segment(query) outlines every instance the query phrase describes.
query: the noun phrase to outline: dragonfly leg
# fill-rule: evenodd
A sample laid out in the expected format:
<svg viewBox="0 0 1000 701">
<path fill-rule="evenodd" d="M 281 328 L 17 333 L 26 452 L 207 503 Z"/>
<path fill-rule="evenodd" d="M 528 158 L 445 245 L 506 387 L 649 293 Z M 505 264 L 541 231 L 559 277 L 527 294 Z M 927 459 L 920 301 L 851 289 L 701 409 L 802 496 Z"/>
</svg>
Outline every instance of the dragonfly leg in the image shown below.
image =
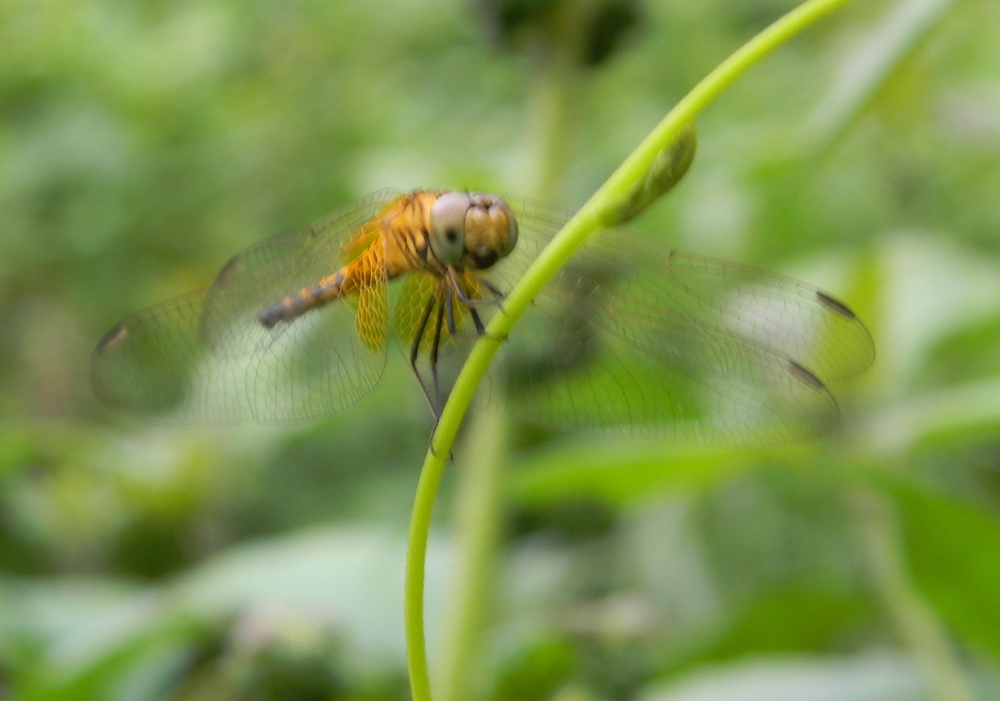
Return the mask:
<svg viewBox="0 0 1000 701">
<path fill-rule="evenodd" d="M 426 330 L 427 324 L 434 307 L 435 301 L 435 296 L 430 296 L 421 315 L 410 349 L 409 360 L 412 369 L 416 370 L 416 364 L 419 354 L 419 350 L 421 342 Z"/>
<path fill-rule="evenodd" d="M 453 337 L 458 335 L 457 327 L 454 314 L 454 298 L 457 294 L 453 295 L 451 290 L 449 289 L 445 291 L 445 317 L 449 334 Z"/>
<path fill-rule="evenodd" d="M 437 312 L 431 349 L 429 356 L 429 364 L 433 381 L 435 402 L 435 416 L 440 417 L 440 403 L 441 397 L 437 365 L 442 331 L 444 324 L 445 309 L 447 306 L 450 317 L 453 311 L 450 291 L 444 285 L 442 291 L 445 295 L 445 304 L 437 304 Z M 448 323 L 453 326 L 454 322 L 452 317 Z"/>
<path fill-rule="evenodd" d="M 494 300 L 497 305 L 502 310 L 502 303 L 506 295 L 504 292 L 494 285 L 487 279 L 480 277 L 479 282 L 494 296 Z"/>
<path fill-rule="evenodd" d="M 499 335 L 488 333 L 480 316 L 475 308 L 470 308 L 469 311 L 472 318 L 478 336 L 484 336 L 498 342 L 504 342 L 507 338 L 507 334 Z"/>
<path fill-rule="evenodd" d="M 440 406 L 441 398 L 437 366 L 442 330 L 447 322 L 451 334 L 454 326 L 452 293 L 443 278 L 439 287 L 439 294 L 445 294 L 445 303 L 438 302 L 432 344 L 429 356 L 429 364 L 433 380 L 435 401 L 432 405 L 432 411 L 434 415 L 434 424 L 430 435 L 431 449 L 432 453 L 437 454 L 433 447 L 433 438 L 440 420 L 443 407 Z M 454 455 L 449 453 L 449 459 L 454 459 Z M 445 313 L 447 309 L 448 321 L 445 320 Z"/>
<path fill-rule="evenodd" d="M 453 337 L 460 335 L 457 329 L 454 313 L 454 302 L 452 298 L 452 293 L 469 311 L 474 324 L 477 336 L 487 335 L 485 326 L 476 307 L 488 304 L 497 306 L 502 314 L 504 313 L 502 304 L 503 294 L 499 289 L 484 279 L 476 278 L 495 298 L 491 300 L 472 299 L 462 287 L 461 280 L 455 274 L 453 270 L 449 267 L 448 272 L 449 291 L 446 298 L 448 330 Z"/>
<path fill-rule="evenodd" d="M 485 327 L 478 312 L 474 307 L 469 309 L 475 327 L 478 335 L 481 336 L 486 334 Z"/>
<path fill-rule="evenodd" d="M 450 286 L 454 291 L 457 298 L 461 301 L 463 305 L 469 308 L 486 305 L 502 307 L 502 302 L 504 295 L 496 286 L 484 279 L 477 276 L 476 279 L 485 289 L 493 295 L 493 299 L 480 299 L 472 298 L 466 291 L 461 280 L 458 276 L 453 268 L 449 266 L 447 274 Z"/>
<path fill-rule="evenodd" d="M 421 316 L 410 348 L 409 363 L 424 396 L 432 412 L 434 419 L 435 430 L 440 417 L 440 413 L 428 387 L 417 366 L 421 343 L 426 332 L 429 321 L 437 300 L 437 295 L 435 294 L 429 297 Z"/>
<path fill-rule="evenodd" d="M 479 278 L 479 282 L 494 296 L 493 302 L 497 307 L 500 313 L 506 315 L 503 303 L 506 297 L 505 293 L 490 282 L 484 278 Z"/>
</svg>

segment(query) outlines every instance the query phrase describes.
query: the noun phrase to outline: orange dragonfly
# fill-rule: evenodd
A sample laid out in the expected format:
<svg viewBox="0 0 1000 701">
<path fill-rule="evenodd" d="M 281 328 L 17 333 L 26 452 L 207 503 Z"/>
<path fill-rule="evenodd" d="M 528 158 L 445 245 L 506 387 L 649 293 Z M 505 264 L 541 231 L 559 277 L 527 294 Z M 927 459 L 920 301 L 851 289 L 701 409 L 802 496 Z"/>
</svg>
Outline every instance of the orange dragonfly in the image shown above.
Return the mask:
<svg viewBox="0 0 1000 701">
<path fill-rule="evenodd" d="M 223 267 L 212 286 L 139 312 L 108 331 L 92 356 L 91 377 L 96 394 L 109 406 L 132 413 L 201 422 L 232 421 L 284 422 L 326 415 L 348 408 L 369 392 L 382 376 L 390 335 L 398 338 L 436 419 L 463 354 L 503 306 L 503 297 L 566 219 L 537 203 L 485 194 L 448 191 L 381 191 L 308 228 L 268 239 L 238 254 Z M 836 424 L 840 412 L 825 383 L 862 372 L 874 361 L 874 344 L 865 326 L 844 304 L 805 283 L 760 269 L 684 253 L 613 227 L 594 238 L 539 296 L 505 342 L 479 394 L 486 405 L 504 404 L 513 415 L 559 426 L 617 429 L 689 440 L 752 444 L 787 442 L 819 435 Z"/>
</svg>

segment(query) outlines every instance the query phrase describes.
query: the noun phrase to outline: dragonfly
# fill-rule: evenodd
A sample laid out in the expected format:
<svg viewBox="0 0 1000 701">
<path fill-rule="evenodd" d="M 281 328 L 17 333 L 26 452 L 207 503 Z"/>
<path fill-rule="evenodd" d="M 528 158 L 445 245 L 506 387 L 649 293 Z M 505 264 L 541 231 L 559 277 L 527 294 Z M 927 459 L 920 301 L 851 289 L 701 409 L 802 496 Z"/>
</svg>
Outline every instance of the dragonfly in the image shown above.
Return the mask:
<svg viewBox="0 0 1000 701">
<path fill-rule="evenodd" d="M 486 193 L 446 190 L 384 191 L 370 195 L 309 227 L 263 240 L 230 259 L 210 286 L 141 311 L 112 328 L 99 343 L 91 360 L 91 386 L 106 405 L 132 414 L 199 423 L 249 421 L 279 423 L 316 418 L 348 409 L 371 391 L 382 377 L 392 338 L 404 353 L 436 421 L 463 359 L 495 314 L 504 314 L 503 299 L 568 217 L 539 202 Z M 874 343 L 864 324 L 844 303 L 808 284 L 774 272 L 681 251 L 613 226 L 597 234 L 537 297 L 506 338 L 476 397 L 486 407 L 501 407 L 517 418 L 560 427 L 596 429 L 704 442 L 767 444 L 799 441 L 824 434 L 836 425 L 840 412 L 827 384 L 860 373 L 874 362 Z"/>
</svg>

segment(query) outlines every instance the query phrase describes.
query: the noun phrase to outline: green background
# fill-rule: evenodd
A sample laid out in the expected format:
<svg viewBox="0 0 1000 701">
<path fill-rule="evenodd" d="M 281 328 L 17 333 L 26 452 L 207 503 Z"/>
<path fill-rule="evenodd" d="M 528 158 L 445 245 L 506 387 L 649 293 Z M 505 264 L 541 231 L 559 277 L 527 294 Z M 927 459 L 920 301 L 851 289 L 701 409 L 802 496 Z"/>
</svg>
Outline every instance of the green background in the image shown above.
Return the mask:
<svg viewBox="0 0 1000 701">
<path fill-rule="evenodd" d="M 176 428 L 117 417 L 99 406 L 87 387 L 88 354 L 105 331 L 130 312 L 207 284 L 231 254 L 263 237 L 303 226 L 379 187 L 450 187 L 512 192 L 577 208 L 677 100 L 720 61 L 795 3 L 784 0 L 612 3 L 612 13 L 590 23 L 602 2 L 574 3 L 550 15 L 528 13 L 510 35 L 491 2 L 311 2 L 0 0 L 0 697 L 26 699 L 406 699 L 401 597 L 406 524 L 431 421 L 401 354 L 395 354 L 379 388 L 355 409 L 311 426 Z M 456 538 L 481 444 L 460 444 L 442 490 L 428 563 L 428 638 L 433 672 L 459 664 L 456 699 L 679 699 L 752 698 L 897 699 L 1000 698 L 1000 77 L 997 60 L 1000 7 L 994 0 L 857 2 L 769 57 L 703 115 L 696 163 L 678 188 L 633 223 L 635 231 L 690 251 L 760 265 L 809 281 L 843 299 L 868 323 L 877 344 L 876 365 L 865 375 L 835 388 L 844 418 L 837 433 L 813 444 L 749 451 L 552 432 L 514 423 L 502 437 L 505 466 L 488 504 L 498 515 L 485 558 L 469 564 Z M 583 26 L 613 27 L 616 16 L 632 22 L 599 66 L 566 58 Z M 448 643 L 470 570 L 490 586 L 475 591 L 472 637 Z"/>
</svg>

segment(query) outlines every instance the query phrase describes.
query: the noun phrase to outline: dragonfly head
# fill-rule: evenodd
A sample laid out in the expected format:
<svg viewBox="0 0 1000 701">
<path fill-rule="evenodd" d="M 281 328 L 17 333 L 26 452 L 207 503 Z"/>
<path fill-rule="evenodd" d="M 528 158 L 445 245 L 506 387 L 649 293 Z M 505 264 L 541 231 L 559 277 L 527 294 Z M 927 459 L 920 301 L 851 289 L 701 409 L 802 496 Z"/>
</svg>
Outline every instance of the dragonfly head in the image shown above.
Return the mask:
<svg viewBox="0 0 1000 701">
<path fill-rule="evenodd" d="M 518 227 L 513 211 L 500 197 L 485 193 L 448 192 L 441 195 L 431 207 L 429 220 L 430 248 L 442 264 L 477 269 L 488 268 L 511 252 L 517 243 Z"/>
</svg>

